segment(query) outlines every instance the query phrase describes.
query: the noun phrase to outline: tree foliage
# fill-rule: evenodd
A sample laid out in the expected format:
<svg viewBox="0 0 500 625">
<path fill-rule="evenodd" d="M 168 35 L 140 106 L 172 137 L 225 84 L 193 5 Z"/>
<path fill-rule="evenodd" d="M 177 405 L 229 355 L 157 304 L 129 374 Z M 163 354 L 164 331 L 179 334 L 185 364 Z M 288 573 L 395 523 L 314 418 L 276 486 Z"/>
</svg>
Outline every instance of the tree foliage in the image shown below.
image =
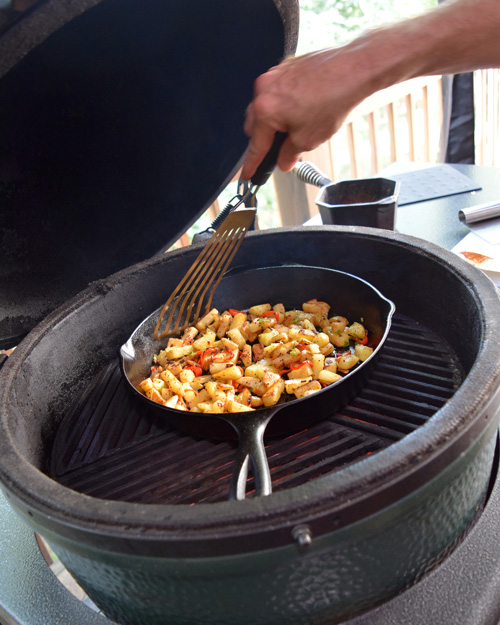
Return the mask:
<svg viewBox="0 0 500 625">
<path fill-rule="evenodd" d="M 301 23 L 298 53 L 301 53 L 343 43 L 362 31 L 377 26 L 415 15 L 437 4 L 437 0 L 299 0 L 301 15 Z"/>
</svg>

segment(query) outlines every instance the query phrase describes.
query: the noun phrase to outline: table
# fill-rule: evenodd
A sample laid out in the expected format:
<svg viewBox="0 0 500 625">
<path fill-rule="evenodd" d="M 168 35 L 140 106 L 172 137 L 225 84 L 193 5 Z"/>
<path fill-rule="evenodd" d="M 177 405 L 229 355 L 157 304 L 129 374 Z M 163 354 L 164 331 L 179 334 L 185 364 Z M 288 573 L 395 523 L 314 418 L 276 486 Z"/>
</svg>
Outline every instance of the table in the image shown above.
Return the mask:
<svg viewBox="0 0 500 625">
<path fill-rule="evenodd" d="M 401 233 L 412 235 L 437 244 L 444 248 L 451 249 L 465 236 L 469 233 L 469 228 L 458 220 L 458 213 L 461 209 L 489 202 L 500 201 L 500 168 L 485 166 L 461 164 L 452 164 L 454 168 L 481 187 L 480 191 L 467 192 L 436 199 L 428 200 L 397 207 L 395 229 Z M 391 173 L 401 173 L 433 166 L 430 164 L 425 164 L 397 163 L 382 171 L 379 175 L 390 177 Z M 306 225 L 316 225 L 321 224 L 321 216 L 317 215 L 306 223 Z"/>
</svg>

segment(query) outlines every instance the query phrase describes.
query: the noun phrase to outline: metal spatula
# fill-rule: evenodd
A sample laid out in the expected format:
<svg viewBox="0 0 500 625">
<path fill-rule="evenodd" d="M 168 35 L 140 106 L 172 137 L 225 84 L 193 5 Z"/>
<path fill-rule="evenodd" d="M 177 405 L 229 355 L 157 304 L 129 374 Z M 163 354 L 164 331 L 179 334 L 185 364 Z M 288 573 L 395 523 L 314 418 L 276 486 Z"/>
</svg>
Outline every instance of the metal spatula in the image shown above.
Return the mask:
<svg viewBox="0 0 500 625">
<path fill-rule="evenodd" d="M 177 334 L 189 326 L 194 324 L 209 311 L 215 290 L 241 244 L 246 233 L 252 224 L 256 214 L 255 199 L 257 191 L 269 178 L 274 169 L 281 146 L 286 137 L 286 133 L 277 133 L 272 146 L 252 178 L 247 192 L 239 200 L 206 245 L 202 252 L 187 272 L 166 302 L 158 318 L 154 332 L 154 338 L 159 339 L 172 334 Z M 249 201 L 250 207 L 238 208 Z M 162 331 L 162 324 L 165 316 L 166 320 Z"/>
</svg>

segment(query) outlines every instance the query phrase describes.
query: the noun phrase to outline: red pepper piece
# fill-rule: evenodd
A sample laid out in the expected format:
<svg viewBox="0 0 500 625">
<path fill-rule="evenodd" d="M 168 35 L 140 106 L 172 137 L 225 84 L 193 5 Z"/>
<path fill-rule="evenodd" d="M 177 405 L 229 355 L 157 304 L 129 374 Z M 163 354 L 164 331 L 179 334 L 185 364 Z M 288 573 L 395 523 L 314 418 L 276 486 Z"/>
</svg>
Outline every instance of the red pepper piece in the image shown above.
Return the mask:
<svg viewBox="0 0 500 625">
<path fill-rule="evenodd" d="M 227 349 L 223 350 L 212 357 L 212 361 L 216 363 L 226 362 L 232 359 L 234 355 L 232 351 Z"/>
<path fill-rule="evenodd" d="M 263 317 L 269 317 L 274 316 L 275 319 L 278 323 L 279 319 L 279 313 L 276 311 L 267 311 L 262 314 Z"/>
<path fill-rule="evenodd" d="M 196 377 L 198 377 L 202 375 L 203 371 L 201 367 L 193 365 L 184 367 L 186 369 L 192 370 L 194 373 Z"/>
<path fill-rule="evenodd" d="M 312 362 L 309 360 L 305 360 L 299 363 L 294 363 L 290 365 L 290 370 L 296 370 L 307 364 L 307 365 L 312 366 Z"/>
<path fill-rule="evenodd" d="M 365 345 L 368 341 L 368 336 L 365 336 L 364 339 L 361 340 L 355 337 L 350 337 L 354 339 L 353 340 L 362 345 Z"/>
<path fill-rule="evenodd" d="M 200 360 L 200 364 L 202 368 L 204 368 L 205 360 L 203 359 L 209 355 L 218 351 L 217 348 L 212 348 L 214 347 L 206 349 L 204 352 L 201 352 Z"/>
<path fill-rule="evenodd" d="M 230 308 L 228 311 L 232 316 L 235 316 L 237 314 L 242 312 L 242 311 L 235 309 Z"/>
</svg>

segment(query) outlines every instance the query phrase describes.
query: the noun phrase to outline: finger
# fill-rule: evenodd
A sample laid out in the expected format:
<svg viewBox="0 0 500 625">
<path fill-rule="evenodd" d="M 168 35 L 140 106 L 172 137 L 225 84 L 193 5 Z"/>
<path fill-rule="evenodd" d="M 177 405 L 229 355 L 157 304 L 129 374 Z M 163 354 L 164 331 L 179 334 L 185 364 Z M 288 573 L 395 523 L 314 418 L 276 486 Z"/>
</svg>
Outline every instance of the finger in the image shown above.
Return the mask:
<svg viewBox="0 0 500 625">
<path fill-rule="evenodd" d="M 297 149 L 290 137 L 288 137 L 282 146 L 278 157 L 277 164 L 282 171 L 287 172 L 291 170 L 297 162 L 301 155 L 301 151 Z"/>
<path fill-rule="evenodd" d="M 247 109 L 243 129 L 245 133 L 248 137 L 251 137 L 253 133 L 253 129 L 255 124 L 255 115 L 254 110 L 251 103 Z"/>
<path fill-rule="evenodd" d="M 252 138 L 251 138 L 241 174 L 243 180 L 250 180 L 258 167 L 271 147 L 274 139 L 275 131 L 268 127 L 262 126 L 254 129 Z"/>
</svg>

